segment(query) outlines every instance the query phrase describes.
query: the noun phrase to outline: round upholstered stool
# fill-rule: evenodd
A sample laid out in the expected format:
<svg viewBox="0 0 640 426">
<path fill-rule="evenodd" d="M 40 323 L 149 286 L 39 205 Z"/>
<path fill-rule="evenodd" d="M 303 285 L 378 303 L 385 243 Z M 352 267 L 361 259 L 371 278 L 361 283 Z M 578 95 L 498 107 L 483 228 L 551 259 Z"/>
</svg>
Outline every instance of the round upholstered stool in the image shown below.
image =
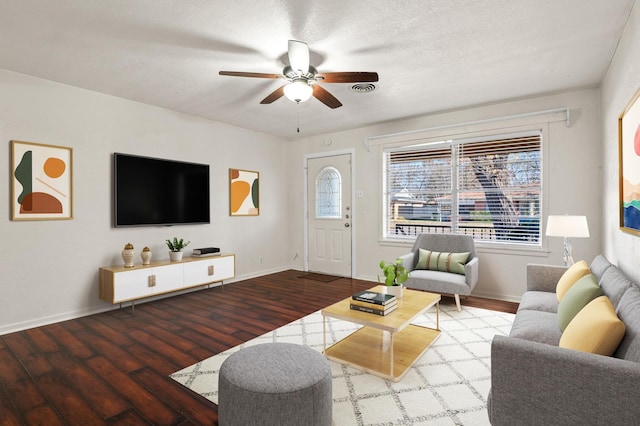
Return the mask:
<svg viewBox="0 0 640 426">
<path fill-rule="evenodd" d="M 244 348 L 228 357 L 223 363 L 219 371 L 218 406 L 219 425 L 223 426 L 274 425 L 282 426 L 287 425 L 330 425 L 332 421 L 332 381 L 329 363 L 319 352 L 301 345 L 285 343 L 267 343 Z"/>
</svg>

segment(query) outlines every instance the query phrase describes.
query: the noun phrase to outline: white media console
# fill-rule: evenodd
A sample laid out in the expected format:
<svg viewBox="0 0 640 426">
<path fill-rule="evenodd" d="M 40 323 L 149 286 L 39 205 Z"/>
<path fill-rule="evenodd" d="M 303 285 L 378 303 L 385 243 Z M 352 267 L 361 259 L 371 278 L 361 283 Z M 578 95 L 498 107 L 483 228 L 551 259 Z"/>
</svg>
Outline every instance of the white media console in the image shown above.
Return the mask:
<svg viewBox="0 0 640 426">
<path fill-rule="evenodd" d="M 185 257 L 181 262 L 159 261 L 152 261 L 150 265 L 136 265 L 130 269 L 121 266 L 99 267 L 100 299 L 113 304 L 130 302 L 133 308 L 135 300 L 219 282 L 235 277 L 235 254 L 222 254 L 217 256 L 199 257 Z"/>
</svg>

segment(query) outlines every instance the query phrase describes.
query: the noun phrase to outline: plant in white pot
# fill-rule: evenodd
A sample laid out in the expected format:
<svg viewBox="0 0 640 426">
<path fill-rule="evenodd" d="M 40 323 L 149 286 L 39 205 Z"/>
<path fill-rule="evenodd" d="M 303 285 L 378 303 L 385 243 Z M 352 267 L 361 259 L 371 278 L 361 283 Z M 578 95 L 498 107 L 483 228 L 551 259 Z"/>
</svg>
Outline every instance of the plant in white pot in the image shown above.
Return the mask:
<svg viewBox="0 0 640 426">
<path fill-rule="evenodd" d="M 170 251 L 169 250 L 170 261 L 181 261 L 183 256 L 183 249 L 189 245 L 190 241 L 184 241 L 184 239 L 178 239 L 174 236 L 173 240 L 167 239 L 166 243 Z"/>
<path fill-rule="evenodd" d="M 402 297 L 402 291 L 403 287 L 402 284 L 408 280 L 409 273 L 405 267 L 404 267 L 402 259 L 397 259 L 393 262 L 388 262 L 381 260 L 379 265 L 385 278 L 384 283 L 387 287 L 387 291 L 389 294 L 393 294 L 397 297 Z M 380 277 L 377 278 L 380 282 Z"/>
</svg>

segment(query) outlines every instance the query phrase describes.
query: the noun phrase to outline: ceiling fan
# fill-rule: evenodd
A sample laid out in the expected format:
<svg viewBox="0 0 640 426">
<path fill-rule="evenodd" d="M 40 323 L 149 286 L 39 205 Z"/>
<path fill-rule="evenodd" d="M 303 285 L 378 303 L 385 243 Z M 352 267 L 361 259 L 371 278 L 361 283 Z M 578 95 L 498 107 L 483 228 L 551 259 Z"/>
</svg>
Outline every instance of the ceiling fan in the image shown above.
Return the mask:
<svg viewBox="0 0 640 426">
<path fill-rule="evenodd" d="M 288 40 L 288 51 L 289 65 L 285 66 L 281 74 L 229 71 L 219 71 L 219 75 L 245 77 L 275 79 L 284 78 L 288 83 L 274 91 L 262 100 L 260 104 L 269 104 L 284 96 L 297 103 L 303 102 L 313 96 L 332 109 L 342 106 L 340 101 L 317 83 L 341 83 L 378 82 L 378 76 L 377 72 L 331 72 L 321 73 L 313 66 L 309 64 L 309 49 L 307 43 L 295 40 Z"/>
</svg>

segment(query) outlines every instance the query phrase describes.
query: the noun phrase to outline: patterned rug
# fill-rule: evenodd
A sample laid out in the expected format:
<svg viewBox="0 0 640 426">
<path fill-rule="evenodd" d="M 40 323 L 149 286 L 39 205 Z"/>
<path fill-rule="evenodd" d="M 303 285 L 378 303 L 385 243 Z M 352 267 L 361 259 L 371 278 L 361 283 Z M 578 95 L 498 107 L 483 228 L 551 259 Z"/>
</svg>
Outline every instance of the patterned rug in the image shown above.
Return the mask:
<svg viewBox="0 0 640 426">
<path fill-rule="evenodd" d="M 486 409 L 486 402 L 490 384 L 490 344 L 494 334 L 508 335 L 515 315 L 463 306 L 463 312 L 458 312 L 455 306 L 440 306 L 440 336 L 400 382 L 397 383 L 330 361 L 333 378 L 333 424 L 337 426 L 358 425 L 489 425 Z M 232 353 L 243 347 L 270 342 L 285 342 L 302 344 L 319 351 L 323 350 L 322 317 L 319 311 L 301 319 L 172 374 L 171 378 L 216 403 L 218 371 L 223 361 Z M 355 331 L 359 326 L 342 320 L 327 319 L 327 346 Z M 435 327 L 435 307 L 413 323 Z"/>
</svg>

